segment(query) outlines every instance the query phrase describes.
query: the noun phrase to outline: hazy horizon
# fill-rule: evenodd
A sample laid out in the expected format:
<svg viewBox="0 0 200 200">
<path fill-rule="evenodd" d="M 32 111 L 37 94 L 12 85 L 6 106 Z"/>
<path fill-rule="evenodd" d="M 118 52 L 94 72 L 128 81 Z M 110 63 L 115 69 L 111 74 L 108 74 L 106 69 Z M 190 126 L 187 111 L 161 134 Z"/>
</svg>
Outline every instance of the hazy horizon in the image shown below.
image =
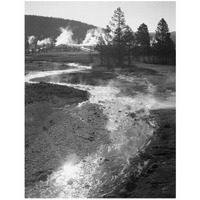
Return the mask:
<svg viewBox="0 0 200 200">
<path fill-rule="evenodd" d="M 77 2 L 79 1 L 70 2 L 72 1 L 58 2 L 33 2 L 29 1 L 25 3 L 25 15 L 35 15 L 39 16 L 60 18 L 78 21 L 96 26 L 104 29 L 111 19 L 112 16 L 117 7 L 121 7 L 122 11 L 123 11 L 125 16 L 126 22 L 135 32 L 140 25 L 140 24 L 144 23 L 148 26 L 149 32 L 155 32 L 157 25 L 161 18 L 164 18 L 168 24 L 170 32 L 176 31 L 176 16 L 175 12 L 176 2 L 174 1 L 168 2 L 164 1 L 154 2 L 135 2 L 131 1 L 127 2 L 123 1 L 108 2 L 96 1 L 85 1 Z"/>
</svg>

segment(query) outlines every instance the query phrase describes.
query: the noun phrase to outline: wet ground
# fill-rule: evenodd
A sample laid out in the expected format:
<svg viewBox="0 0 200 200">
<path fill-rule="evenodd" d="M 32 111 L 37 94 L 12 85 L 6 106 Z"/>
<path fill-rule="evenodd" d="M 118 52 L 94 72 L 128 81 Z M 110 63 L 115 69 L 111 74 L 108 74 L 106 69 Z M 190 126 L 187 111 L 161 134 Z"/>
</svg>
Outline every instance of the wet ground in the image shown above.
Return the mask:
<svg viewBox="0 0 200 200">
<path fill-rule="evenodd" d="M 53 125 L 48 129 L 44 131 L 47 137 L 51 139 L 51 145 L 58 147 L 62 153 L 58 156 L 56 167 L 46 174 L 46 179 L 38 181 L 26 187 L 26 197 L 62 197 L 66 198 L 79 197 L 102 197 L 111 194 L 126 183 L 126 179 L 130 174 L 130 166 L 132 161 L 138 154 L 143 149 L 147 147 L 153 134 L 158 128 L 157 121 L 151 113 L 151 110 L 163 108 L 175 108 L 175 94 L 173 90 L 163 93 L 158 91 L 156 84 L 152 84 L 146 76 L 133 73 L 126 74 L 117 72 L 113 73 L 92 71 L 91 67 L 78 64 L 69 64 L 67 69 L 62 70 L 40 71 L 35 71 L 26 75 L 26 82 L 32 83 L 41 82 L 46 82 L 62 86 L 66 86 L 86 91 L 90 94 L 89 99 L 77 105 L 70 106 L 67 104 L 61 106 L 59 112 L 60 122 Z M 149 161 L 148 160 L 143 163 L 136 165 L 134 171 L 139 174 L 147 166 Z M 88 142 L 84 143 L 89 149 L 73 145 L 77 138 Z M 37 138 L 36 147 L 28 148 L 27 155 L 30 155 L 33 150 L 38 148 L 41 138 Z M 27 167 L 27 172 L 29 168 L 31 174 L 32 167 Z M 43 155 L 36 154 L 41 158 Z M 73 137 L 68 136 L 73 133 Z M 162 74 L 157 75 L 162 77 Z M 53 158 L 48 159 L 53 161 Z"/>
</svg>

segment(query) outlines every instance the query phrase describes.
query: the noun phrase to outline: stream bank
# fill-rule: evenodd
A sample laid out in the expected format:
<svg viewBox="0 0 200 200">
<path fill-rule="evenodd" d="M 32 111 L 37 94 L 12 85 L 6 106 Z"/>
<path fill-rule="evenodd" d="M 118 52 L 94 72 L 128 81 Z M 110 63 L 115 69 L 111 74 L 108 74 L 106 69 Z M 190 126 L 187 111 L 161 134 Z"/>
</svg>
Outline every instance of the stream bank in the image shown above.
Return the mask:
<svg viewBox="0 0 200 200">
<path fill-rule="evenodd" d="M 155 118 L 158 124 L 158 129 L 155 131 L 150 144 L 146 148 L 139 152 L 137 157 L 133 160 L 131 165 L 130 174 L 126 180 L 126 182 L 119 187 L 116 191 L 108 195 L 105 195 L 104 198 L 176 198 L 176 154 L 175 150 L 176 146 L 176 130 L 175 109 L 160 109 L 158 110 L 152 110 L 151 113 Z M 143 169 L 140 173 L 135 172 L 135 166 L 144 166 L 144 163 L 148 163 Z"/>
<path fill-rule="evenodd" d="M 158 101 L 154 96 L 155 89 L 148 81 L 142 77 L 124 77 L 120 76 L 110 82 L 105 86 L 96 86 L 80 84 L 75 84 L 63 82 L 58 75 L 65 73 L 61 71 L 56 71 L 56 76 L 59 79 L 54 79 L 53 71 L 32 74 L 31 79 L 40 77 L 40 81 L 47 81 L 42 78 L 51 75 L 51 83 L 62 86 L 67 86 L 86 91 L 90 93 L 89 100 L 77 105 L 70 106 L 66 105 L 61 106 L 58 113 L 54 114 L 59 120 L 48 129 L 44 128 L 42 133 L 50 142 L 50 150 L 55 153 L 55 159 L 61 157 L 62 162 L 57 162 L 57 168 L 51 169 L 51 173 L 47 174 L 45 180 L 41 180 L 27 190 L 27 197 L 84 197 L 102 197 L 111 194 L 127 183 L 127 179 L 131 174 L 131 162 L 133 158 L 136 158 L 139 151 L 143 146 L 146 140 L 152 136 L 158 124 L 149 112 L 154 108 L 167 107 L 174 106 L 166 102 Z M 144 88 L 144 94 L 139 89 L 134 96 L 126 96 L 122 93 L 120 94 L 121 90 L 119 86 L 124 78 L 128 87 L 135 85 L 140 88 Z M 135 167 L 136 173 L 140 175 L 141 169 L 147 167 L 150 161 L 146 160 L 141 164 L 139 162 Z M 77 152 L 82 147 L 75 144 L 78 137 L 83 147 L 89 144 L 88 153 L 81 154 Z M 40 147 L 37 144 L 41 141 L 41 137 L 36 143 L 36 147 L 33 147 L 33 152 Z M 36 150 L 36 156 L 38 153 L 38 159 L 44 156 L 40 154 L 40 150 Z M 90 148 L 90 144 L 98 148 Z M 65 170 L 73 172 L 69 175 Z M 84 147 L 82 152 L 88 152 Z M 49 156 L 48 160 L 53 160 Z M 52 80 L 56 80 L 55 84 Z M 95 130 L 89 131 L 91 128 Z"/>
</svg>

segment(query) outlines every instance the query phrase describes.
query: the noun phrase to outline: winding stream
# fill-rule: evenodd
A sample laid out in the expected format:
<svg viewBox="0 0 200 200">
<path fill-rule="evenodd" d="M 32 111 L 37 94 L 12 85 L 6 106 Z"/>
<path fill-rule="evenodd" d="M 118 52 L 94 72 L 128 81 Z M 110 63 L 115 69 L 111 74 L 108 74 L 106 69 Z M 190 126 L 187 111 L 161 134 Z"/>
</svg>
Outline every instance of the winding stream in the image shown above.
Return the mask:
<svg viewBox="0 0 200 200">
<path fill-rule="evenodd" d="M 169 102 L 160 102 L 153 98 L 153 94 L 155 89 L 147 80 L 141 78 L 139 82 L 148 86 L 149 95 L 144 95 L 139 93 L 133 97 L 119 95 L 120 89 L 114 86 L 114 84 L 109 84 L 106 86 L 96 86 L 58 82 L 49 81 L 50 83 L 69 86 L 75 88 L 88 91 L 91 95 L 88 101 L 80 103 L 77 107 L 81 108 L 88 104 L 98 104 L 108 119 L 106 128 L 109 132 L 109 136 L 111 143 L 107 145 L 101 145 L 97 152 L 88 156 L 83 160 L 76 163 L 73 158 L 66 162 L 59 170 L 54 172 L 49 176 L 47 181 L 37 183 L 35 187 L 26 192 L 30 194 L 29 197 L 34 197 L 35 193 L 34 191 L 39 191 L 41 198 L 51 197 L 72 198 L 101 197 L 104 195 L 111 193 L 121 184 L 125 181 L 124 177 L 128 176 L 128 168 L 130 163 L 130 159 L 134 157 L 140 149 L 144 146 L 147 139 L 151 137 L 156 127 L 156 124 L 154 120 L 150 115 L 149 110 L 154 108 L 173 107 L 173 103 Z M 76 64 L 71 64 L 71 69 L 64 70 L 37 72 L 27 74 L 24 81 L 31 83 L 37 83 L 32 79 L 58 75 L 65 73 L 74 73 L 90 69 L 90 66 L 83 66 Z M 139 80 L 135 78 L 119 75 L 117 76 L 118 81 L 125 79 L 131 83 Z M 140 172 L 143 166 L 138 166 L 137 171 Z"/>
</svg>

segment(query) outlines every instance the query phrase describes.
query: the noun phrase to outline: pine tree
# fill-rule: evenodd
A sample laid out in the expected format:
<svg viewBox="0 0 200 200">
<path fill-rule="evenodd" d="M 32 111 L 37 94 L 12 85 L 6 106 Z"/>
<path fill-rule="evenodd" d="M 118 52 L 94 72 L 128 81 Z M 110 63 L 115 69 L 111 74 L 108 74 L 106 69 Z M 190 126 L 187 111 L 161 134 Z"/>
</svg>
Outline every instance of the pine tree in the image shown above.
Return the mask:
<svg viewBox="0 0 200 200">
<path fill-rule="evenodd" d="M 170 35 L 168 25 L 166 21 L 162 18 L 159 22 L 156 31 L 154 47 L 158 55 L 161 55 L 163 58 L 164 63 L 166 58 L 166 57 L 171 55 L 175 54 L 175 47 L 174 43 L 171 38 Z"/>
<path fill-rule="evenodd" d="M 103 35 L 102 33 L 98 39 L 98 42 L 96 48 L 96 50 L 100 52 L 100 56 L 101 64 L 105 64 L 109 66 L 110 66 L 110 63 L 112 55 L 112 38 L 110 34 L 111 30 L 110 29 L 108 25 L 106 29 L 105 30 Z"/>
<path fill-rule="evenodd" d="M 133 33 L 130 27 L 126 25 L 125 20 L 124 14 L 121 9 L 122 8 L 116 8 L 118 9 L 114 11 L 114 14 L 111 19 L 105 30 L 105 34 L 104 41 L 103 43 L 102 38 L 99 39 L 99 44 L 97 45 L 97 49 L 100 53 L 101 61 L 106 59 L 106 64 L 108 65 L 112 64 L 116 64 L 120 67 L 126 57 L 128 58 L 128 62 L 130 65 L 131 58 L 131 54 L 134 43 L 134 38 Z"/>
<path fill-rule="evenodd" d="M 150 38 L 148 29 L 147 25 L 143 23 L 144 24 L 141 24 L 137 30 L 136 35 L 135 33 L 136 39 L 136 45 L 138 46 L 139 54 L 146 55 L 148 54 L 150 47 Z"/>
<path fill-rule="evenodd" d="M 125 45 L 126 55 L 128 59 L 128 64 L 130 67 L 131 61 L 131 55 L 134 48 L 135 42 L 135 40 L 132 29 L 127 25 L 125 28 L 123 39 L 123 44 Z"/>
<path fill-rule="evenodd" d="M 121 8 L 116 8 L 118 9 L 114 11 L 114 13 L 113 17 L 112 17 L 108 27 L 110 29 L 110 33 L 112 38 L 112 44 L 114 47 L 114 57 L 117 57 L 118 61 L 118 65 L 121 65 L 124 57 L 124 46 L 123 39 L 124 33 L 126 26 L 125 21 L 125 17 L 123 11 L 122 12 Z"/>
<path fill-rule="evenodd" d="M 163 44 L 164 44 L 167 37 L 168 37 L 169 31 L 168 25 L 164 19 L 162 18 L 159 22 L 157 26 L 155 38 L 158 43 Z"/>
<path fill-rule="evenodd" d="M 28 50 L 29 47 L 28 38 L 29 37 L 25 36 L 25 51 Z"/>
<path fill-rule="evenodd" d="M 100 52 L 100 60 L 102 65 L 104 62 L 103 63 L 104 59 L 103 61 L 104 55 L 104 48 L 106 45 L 105 41 L 104 40 L 102 33 L 98 39 L 98 42 L 96 46 L 96 50 Z"/>
</svg>

